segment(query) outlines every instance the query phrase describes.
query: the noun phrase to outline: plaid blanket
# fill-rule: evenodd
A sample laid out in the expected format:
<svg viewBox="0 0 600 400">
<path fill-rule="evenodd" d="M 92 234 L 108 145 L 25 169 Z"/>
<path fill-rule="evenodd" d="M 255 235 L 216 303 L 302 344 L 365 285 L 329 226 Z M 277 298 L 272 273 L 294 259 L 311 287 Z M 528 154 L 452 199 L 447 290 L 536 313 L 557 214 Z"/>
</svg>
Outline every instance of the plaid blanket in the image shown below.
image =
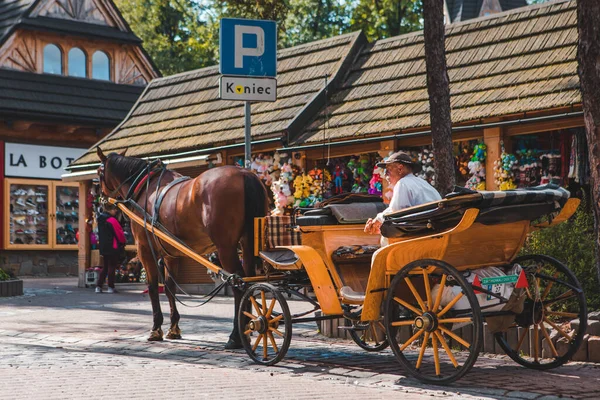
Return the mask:
<svg viewBox="0 0 600 400">
<path fill-rule="evenodd" d="M 268 216 L 266 219 L 267 226 L 266 228 L 267 232 L 266 236 L 267 242 L 267 248 L 273 248 L 279 246 L 301 245 L 301 233 L 293 230 L 291 223 L 291 216 Z"/>
</svg>

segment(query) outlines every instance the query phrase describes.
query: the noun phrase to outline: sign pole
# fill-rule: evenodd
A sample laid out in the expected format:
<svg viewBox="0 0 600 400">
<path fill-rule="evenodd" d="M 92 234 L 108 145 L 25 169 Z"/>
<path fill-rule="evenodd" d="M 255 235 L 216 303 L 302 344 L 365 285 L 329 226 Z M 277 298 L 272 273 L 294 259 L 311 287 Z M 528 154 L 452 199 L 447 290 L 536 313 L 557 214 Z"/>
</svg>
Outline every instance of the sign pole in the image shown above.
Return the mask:
<svg viewBox="0 0 600 400">
<path fill-rule="evenodd" d="M 245 114 L 245 169 L 251 169 L 251 162 L 252 164 L 251 157 L 251 109 L 249 100 L 244 102 Z"/>
</svg>

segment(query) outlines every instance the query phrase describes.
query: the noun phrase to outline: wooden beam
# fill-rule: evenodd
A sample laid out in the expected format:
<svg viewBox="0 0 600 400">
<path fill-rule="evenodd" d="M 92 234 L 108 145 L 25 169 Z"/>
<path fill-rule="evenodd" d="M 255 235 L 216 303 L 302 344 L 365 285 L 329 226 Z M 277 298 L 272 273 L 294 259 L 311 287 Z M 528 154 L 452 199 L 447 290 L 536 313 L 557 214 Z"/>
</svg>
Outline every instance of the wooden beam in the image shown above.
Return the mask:
<svg viewBox="0 0 600 400">
<path fill-rule="evenodd" d="M 484 129 L 484 142 L 487 147 L 487 155 L 485 169 L 486 167 L 486 190 L 498 190 L 498 186 L 494 183 L 494 161 L 500 158 L 501 152 L 502 130 L 499 126 L 495 128 Z"/>
<path fill-rule="evenodd" d="M 583 116 L 576 117 L 572 117 L 542 122 L 537 122 L 507 126 L 504 130 L 505 136 L 509 136 L 529 134 L 565 129 L 581 127 L 584 127 L 584 123 Z"/>
<path fill-rule="evenodd" d="M 86 220 L 92 217 L 92 210 L 86 206 L 88 193 L 89 193 L 92 184 L 90 180 L 79 182 L 79 200 L 80 204 L 79 211 L 79 219 L 78 223 L 79 227 L 78 258 L 78 287 L 85 287 L 85 276 L 86 270 L 90 265 L 90 256 L 91 252 L 89 227 L 91 231 L 91 226 L 87 225 Z"/>
</svg>

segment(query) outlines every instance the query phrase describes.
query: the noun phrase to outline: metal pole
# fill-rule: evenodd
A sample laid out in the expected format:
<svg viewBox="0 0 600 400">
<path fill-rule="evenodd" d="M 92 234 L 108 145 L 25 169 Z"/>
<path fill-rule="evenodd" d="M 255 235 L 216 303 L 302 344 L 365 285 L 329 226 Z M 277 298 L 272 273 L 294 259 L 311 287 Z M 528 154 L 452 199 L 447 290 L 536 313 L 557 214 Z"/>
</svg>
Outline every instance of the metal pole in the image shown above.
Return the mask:
<svg viewBox="0 0 600 400">
<path fill-rule="evenodd" d="M 250 170 L 251 164 L 251 113 L 250 102 L 246 100 L 245 105 L 245 168 Z"/>
</svg>

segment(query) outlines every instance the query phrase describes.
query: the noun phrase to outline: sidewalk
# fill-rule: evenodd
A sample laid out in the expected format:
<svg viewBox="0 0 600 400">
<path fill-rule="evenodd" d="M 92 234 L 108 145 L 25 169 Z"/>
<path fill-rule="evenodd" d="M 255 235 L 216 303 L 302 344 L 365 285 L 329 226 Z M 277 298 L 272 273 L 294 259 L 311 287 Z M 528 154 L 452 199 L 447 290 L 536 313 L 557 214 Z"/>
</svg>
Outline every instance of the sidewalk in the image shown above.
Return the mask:
<svg viewBox="0 0 600 400">
<path fill-rule="evenodd" d="M 0 384 L 3 399 L 53 399 L 106 398 L 149 399 L 179 396 L 190 398 L 225 397 L 229 399 L 246 399 L 264 395 L 294 399 L 343 398 L 378 399 L 401 395 L 406 399 L 429 398 L 509 398 L 548 399 L 563 397 L 597 398 L 600 391 L 600 366 L 583 363 L 572 363 L 550 372 L 541 372 L 524 369 L 502 356 L 481 357 L 468 375 L 451 387 L 431 387 L 406 377 L 389 349 L 379 354 L 367 353 L 351 342 L 317 337 L 315 323 L 294 325 L 294 336 L 287 357 L 274 367 L 264 367 L 252 363 L 244 351 L 222 351 L 232 326 L 233 298 L 217 297 L 207 306 L 196 308 L 179 307 L 183 340 L 149 343 L 145 341 L 152 322 L 151 309 L 148 297 L 137 290 L 128 290 L 114 295 L 93 293 L 93 289 L 76 288 L 76 278 L 44 279 L 25 279 L 25 296 L 0 300 Z M 169 306 L 165 296 L 160 296 L 167 327 Z"/>
</svg>

